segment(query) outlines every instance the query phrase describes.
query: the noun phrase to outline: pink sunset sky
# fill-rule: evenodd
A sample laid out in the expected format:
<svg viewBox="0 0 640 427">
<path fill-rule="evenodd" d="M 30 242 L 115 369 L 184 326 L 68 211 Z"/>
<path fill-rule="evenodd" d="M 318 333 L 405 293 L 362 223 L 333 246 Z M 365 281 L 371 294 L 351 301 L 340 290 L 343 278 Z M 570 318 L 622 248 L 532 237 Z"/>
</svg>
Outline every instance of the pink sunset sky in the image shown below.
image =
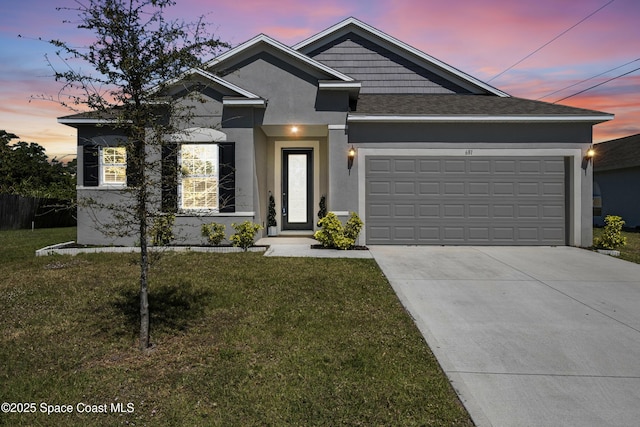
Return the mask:
<svg viewBox="0 0 640 427">
<path fill-rule="evenodd" d="M 514 96 L 553 102 L 625 73 L 629 74 L 558 103 L 615 114 L 615 120 L 594 127 L 594 142 L 640 133 L 640 71 L 632 71 L 640 67 L 640 0 L 376 0 L 279 0 L 275 1 L 253 0 L 227 1 L 205 0 L 177 0 L 177 5 L 169 11 L 172 18 L 194 21 L 203 14 L 212 25 L 211 30 L 222 40 L 235 46 L 262 32 L 290 46 L 351 16 L 372 26 Z M 85 45 L 91 34 L 62 22 L 77 17 L 69 11 L 56 11 L 56 7 L 74 7 L 76 0 L 22 0 L 3 7 L 0 16 L 0 129 L 17 134 L 21 140 L 43 144 L 51 157 L 70 159 L 75 155 L 75 129 L 57 123 L 55 118 L 72 113 L 53 102 L 36 99 L 43 95 L 56 97 L 61 86 L 52 77 L 44 55 L 54 55 L 55 50 L 43 40 L 56 38 L 78 45 Z M 521 63 L 494 79 L 500 73 L 599 9 L 602 9 Z M 595 76 L 602 75 L 556 93 L 551 93 Z"/>
</svg>

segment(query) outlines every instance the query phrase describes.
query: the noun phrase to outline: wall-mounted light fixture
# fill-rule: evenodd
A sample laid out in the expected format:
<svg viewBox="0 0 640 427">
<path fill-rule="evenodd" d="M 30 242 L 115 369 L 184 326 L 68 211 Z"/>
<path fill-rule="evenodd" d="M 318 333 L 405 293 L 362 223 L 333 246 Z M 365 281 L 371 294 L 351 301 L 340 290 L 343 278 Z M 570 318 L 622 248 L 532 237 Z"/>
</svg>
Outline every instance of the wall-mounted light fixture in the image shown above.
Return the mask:
<svg viewBox="0 0 640 427">
<path fill-rule="evenodd" d="M 586 152 L 582 162 L 582 168 L 586 171 L 590 162 L 592 162 L 594 157 L 596 153 L 594 148 L 592 147 L 594 146 L 590 146 L 588 150 Z"/>
<path fill-rule="evenodd" d="M 298 132 L 299 128 L 298 127 L 294 125 L 293 127 L 292 125 L 290 129 L 293 134 L 299 133 Z"/>
<path fill-rule="evenodd" d="M 348 167 L 349 175 L 352 168 L 356 153 L 356 151 L 354 147 L 352 145 L 348 152 Z"/>
</svg>

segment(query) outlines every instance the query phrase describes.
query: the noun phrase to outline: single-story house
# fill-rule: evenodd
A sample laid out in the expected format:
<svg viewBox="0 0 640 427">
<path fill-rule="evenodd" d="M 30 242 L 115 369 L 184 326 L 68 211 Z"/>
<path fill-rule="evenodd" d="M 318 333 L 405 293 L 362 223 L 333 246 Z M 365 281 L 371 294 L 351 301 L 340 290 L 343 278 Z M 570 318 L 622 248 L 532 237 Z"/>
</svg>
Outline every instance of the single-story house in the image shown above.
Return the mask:
<svg viewBox="0 0 640 427">
<path fill-rule="evenodd" d="M 213 221 L 227 225 L 248 220 L 266 226 L 270 194 L 275 197 L 278 235 L 310 234 L 317 229 L 317 213 L 323 196 L 328 210 L 344 220 L 355 211 L 364 222 L 359 244 L 444 245 L 592 245 L 592 165 L 583 159 L 592 143 L 592 126 L 614 118 L 609 114 L 513 97 L 357 19 L 349 18 L 291 47 L 261 34 L 225 52 L 189 74 L 203 83 L 205 100 L 183 138 L 177 159 L 178 169 L 192 172 L 177 178 L 174 190 L 177 216 L 175 230 L 188 243 L 201 243 L 200 224 Z M 58 122 L 78 128 L 78 197 L 119 198 L 113 184 L 126 185 L 125 153 L 117 148 L 118 137 L 89 115 L 59 117 Z M 96 228 L 95 221 L 110 215 L 78 208 L 78 242 L 88 244 L 131 244 L 134 238 L 106 236 Z M 194 178 L 190 158 L 218 165 Z M 228 177 L 226 185 L 217 180 Z"/>
<path fill-rule="evenodd" d="M 614 215 L 621 216 L 626 223 L 624 227 L 635 228 L 640 228 L 640 134 L 638 134 L 599 143 L 594 146 L 596 153 L 594 160 L 594 225 L 604 225 L 604 218 L 608 215 Z"/>
</svg>

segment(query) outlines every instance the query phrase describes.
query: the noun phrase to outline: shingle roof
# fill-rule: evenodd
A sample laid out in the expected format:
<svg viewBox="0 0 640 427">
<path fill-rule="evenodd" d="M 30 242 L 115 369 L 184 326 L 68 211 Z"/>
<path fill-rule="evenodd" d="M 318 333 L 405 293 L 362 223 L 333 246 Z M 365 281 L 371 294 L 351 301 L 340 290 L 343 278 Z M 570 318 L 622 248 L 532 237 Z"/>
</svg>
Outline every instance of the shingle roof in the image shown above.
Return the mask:
<svg viewBox="0 0 640 427">
<path fill-rule="evenodd" d="M 594 148 L 596 152 L 594 159 L 594 172 L 600 172 L 640 166 L 640 134 L 633 135 L 596 144 Z"/>
<path fill-rule="evenodd" d="M 565 116 L 569 117 L 592 116 L 604 116 L 608 113 L 584 109 L 513 97 L 507 97 L 455 94 L 408 94 L 388 95 L 362 94 L 359 98 L 356 109 L 351 113 L 371 115 L 422 115 L 445 116 L 538 116 Z"/>
</svg>

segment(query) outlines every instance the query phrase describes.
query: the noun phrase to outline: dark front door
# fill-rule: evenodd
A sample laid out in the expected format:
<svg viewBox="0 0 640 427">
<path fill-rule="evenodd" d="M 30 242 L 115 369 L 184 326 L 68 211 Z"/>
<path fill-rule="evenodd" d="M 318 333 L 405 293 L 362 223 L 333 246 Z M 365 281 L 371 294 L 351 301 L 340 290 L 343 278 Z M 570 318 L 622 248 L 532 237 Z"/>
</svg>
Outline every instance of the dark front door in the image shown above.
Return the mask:
<svg viewBox="0 0 640 427">
<path fill-rule="evenodd" d="M 313 225 L 313 149 L 283 149 L 282 154 L 282 218 L 283 230 L 313 230 Z"/>
</svg>

